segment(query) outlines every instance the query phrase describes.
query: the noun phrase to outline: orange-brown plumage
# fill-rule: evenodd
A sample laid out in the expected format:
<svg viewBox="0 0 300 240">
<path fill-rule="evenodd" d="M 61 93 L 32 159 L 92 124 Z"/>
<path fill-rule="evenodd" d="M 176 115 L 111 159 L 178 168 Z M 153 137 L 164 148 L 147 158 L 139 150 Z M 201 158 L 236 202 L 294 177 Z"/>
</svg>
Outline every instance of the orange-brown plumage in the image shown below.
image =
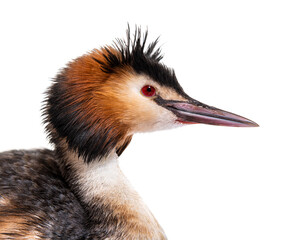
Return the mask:
<svg viewBox="0 0 300 240">
<path fill-rule="evenodd" d="M 104 62 L 106 62 L 102 51 L 97 50 L 93 50 L 91 54 L 81 57 L 70 63 L 65 73 L 66 77 L 69 81 L 66 84 L 68 91 L 64 97 L 67 99 L 72 99 L 69 105 L 78 115 L 79 121 L 83 122 L 96 132 L 100 129 L 106 128 L 110 130 L 102 145 L 107 145 L 110 139 L 117 139 L 118 143 L 116 147 L 119 148 L 133 135 L 130 131 L 131 127 L 131 122 L 126 120 L 126 113 L 128 113 L 128 104 L 126 104 L 127 99 L 123 99 L 118 96 L 120 93 L 120 86 L 125 86 L 129 78 L 133 76 L 133 71 L 128 67 L 113 74 L 109 74 L 99 70 L 99 63 L 94 60 L 95 58 Z M 80 103 L 80 109 L 71 106 L 75 106 Z M 76 95 L 76 99 L 72 97 Z"/>
</svg>

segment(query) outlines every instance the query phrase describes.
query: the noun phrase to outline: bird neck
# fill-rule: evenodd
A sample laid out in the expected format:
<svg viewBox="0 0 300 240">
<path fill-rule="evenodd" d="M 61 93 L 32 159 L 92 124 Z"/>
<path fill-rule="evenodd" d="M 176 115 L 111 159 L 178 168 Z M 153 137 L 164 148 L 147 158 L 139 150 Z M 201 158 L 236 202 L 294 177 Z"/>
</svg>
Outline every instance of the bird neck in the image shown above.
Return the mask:
<svg viewBox="0 0 300 240">
<path fill-rule="evenodd" d="M 112 239 L 151 239 L 162 240 L 166 239 L 163 231 L 152 214 L 122 172 L 119 166 L 118 157 L 115 151 L 111 152 L 108 156 L 97 159 L 87 163 L 73 151 L 67 150 L 64 151 L 63 158 L 60 164 L 63 174 L 71 188 L 87 212 L 89 218 L 93 224 L 92 229 L 96 232 L 104 229 L 111 231 L 112 236 L 123 236 L 120 238 L 109 238 Z"/>
</svg>

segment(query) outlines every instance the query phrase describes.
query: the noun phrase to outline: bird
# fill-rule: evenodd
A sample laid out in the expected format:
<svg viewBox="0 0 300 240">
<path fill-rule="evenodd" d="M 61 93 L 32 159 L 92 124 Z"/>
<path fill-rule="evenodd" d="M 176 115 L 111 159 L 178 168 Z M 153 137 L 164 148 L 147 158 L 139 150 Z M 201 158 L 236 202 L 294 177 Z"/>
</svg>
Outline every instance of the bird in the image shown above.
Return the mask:
<svg viewBox="0 0 300 240">
<path fill-rule="evenodd" d="M 119 167 L 119 157 L 129 144 L 134 134 L 173 128 L 196 123 L 237 127 L 258 127 L 257 123 L 241 116 L 205 104 L 194 99 L 187 95 L 179 83 L 174 70 L 162 63 L 161 47 L 158 46 L 159 37 L 148 44 L 148 31 L 136 26 L 132 32 L 128 26 L 125 39 L 117 38 L 110 44 L 93 50 L 69 62 L 55 77 L 46 91 L 42 109 L 43 122 L 53 149 L 10 150 L 0 153 L 0 239 L 63 239 L 132 240 L 166 240 L 167 236 L 158 222 Z"/>
</svg>

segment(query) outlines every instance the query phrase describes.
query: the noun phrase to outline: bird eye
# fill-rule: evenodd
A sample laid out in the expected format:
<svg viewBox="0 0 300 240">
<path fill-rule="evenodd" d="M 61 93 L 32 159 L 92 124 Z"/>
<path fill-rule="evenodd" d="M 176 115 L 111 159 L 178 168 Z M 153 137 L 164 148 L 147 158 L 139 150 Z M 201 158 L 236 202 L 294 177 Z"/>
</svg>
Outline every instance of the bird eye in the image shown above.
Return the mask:
<svg viewBox="0 0 300 240">
<path fill-rule="evenodd" d="M 141 92 L 142 92 L 144 96 L 149 97 L 150 97 L 154 96 L 156 91 L 155 88 L 149 85 L 144 86 L 141 90 Z"/>
</svg>

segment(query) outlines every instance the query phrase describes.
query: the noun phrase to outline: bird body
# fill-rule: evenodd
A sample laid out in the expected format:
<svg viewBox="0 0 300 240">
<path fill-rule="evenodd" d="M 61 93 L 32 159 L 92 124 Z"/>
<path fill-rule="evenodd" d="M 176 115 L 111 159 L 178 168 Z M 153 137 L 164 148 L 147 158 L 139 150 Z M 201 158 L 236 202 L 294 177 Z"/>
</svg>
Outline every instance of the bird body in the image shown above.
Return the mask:
<svg viewBox="0 0 300 240">
<path fill-rule="evenodd" d="M 162 57 L 156 40 L 146 47 L 147 31 L 143 37 L 140 29 L 136 29 L 133 39 L 128 29 L 127 41 L 117 40 L 114 45 L 95 50 L 72 61 L 57 75 L 47 93 L 43 112 L 44 120 L 50 141 L 54 146 L 54 150 L 43 149 L 11 151 L 0 154 L 0 239 L 89 239 L 112 240 L 163 240 L 167 239 L 163 230 L 147 207 L 119 168 L 118 158 L 128 145 L 135 133 L 147 132 L 176 127 L 191 123 L 201 123 L 230 126 L 257 126 L 257 124 L 248 119 L 201 103 L 188 96 L 179 84 L 173 70 L 160 63 Z"/>
<path fill-rule="evenodd" d="M 0 158 L 0 168 L 1 182 L 0 187 L 1 191 L 0 206 L 0 239 L 85 239 L 80 237 L 85 235 L 84 231 L 87 217 L 81 205 L 62 177 L 57 163 L 55 153 L 50 150 L 34 150 L 20 151 L 12 151 L 1 153 Z"/>
<path fill-rule="evenodd" d="M 70 156 L 70 162 L 74 164 L 68 174 L 73 176 L 73 180 L 67 183 L 62 174 L 63 168 L 58 161 L 56 152 L 44 149 L 46 150 L 12 151 L 2 153 L 0 157 L 1 189 L 0 210 L 0 239 L 49 239 L 166 239 L 163 231 L 151 213 L 120 170 L 117 155 L 114 153 L 104 159 L 87 165 L 82 159 L 75 156 Z"/>
</svg>

